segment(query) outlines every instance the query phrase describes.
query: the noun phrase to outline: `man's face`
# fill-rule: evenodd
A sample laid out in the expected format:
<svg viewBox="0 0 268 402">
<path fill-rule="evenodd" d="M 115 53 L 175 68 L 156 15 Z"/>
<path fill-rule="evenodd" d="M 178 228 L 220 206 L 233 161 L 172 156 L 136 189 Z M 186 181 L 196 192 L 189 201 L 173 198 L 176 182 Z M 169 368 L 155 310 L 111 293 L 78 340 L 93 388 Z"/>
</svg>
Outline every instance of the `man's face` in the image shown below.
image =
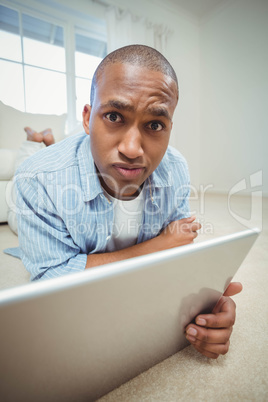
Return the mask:
<svg viewBox="0 0 268 402">
<path fill-rule="evenodd" d="M 91 149 L 95 164 L 100 174 L 100 181 L 105 190 L 114 197 L 124 199 L 135 195 L 144 182 L 158 166 L 163 157 L 168 145 L 172 124 L 172 118 L 177 102 L 177 88 L 173 80 L 160 72 L 152 71 L 147 68 L 117 63 L 108 65 L 98 80 L 92 107 L 87 105 L 89 112 L 83 114 L 85 131 L 91 136 Z"/>
</svg>

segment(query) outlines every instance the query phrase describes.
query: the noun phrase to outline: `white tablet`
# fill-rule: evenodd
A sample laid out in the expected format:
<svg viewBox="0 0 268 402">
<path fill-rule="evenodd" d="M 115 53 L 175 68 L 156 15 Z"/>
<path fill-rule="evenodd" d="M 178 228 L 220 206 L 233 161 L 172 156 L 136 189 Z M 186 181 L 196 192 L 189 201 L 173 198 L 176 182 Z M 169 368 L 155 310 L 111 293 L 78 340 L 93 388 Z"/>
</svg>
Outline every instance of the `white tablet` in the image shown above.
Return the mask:
<svg viewBox="0 0 268 402">
<path fill-rule="evenodd" d="M 183 348 L 187 343 L 184 333 L 184 328 L 199 312 L 211 309 L 223 292 L 244 259 L 259 233 L 258 229 L 249 230 L 199 243 L 180 247 L 90 269 L 84 272 L 4 290 L 0 292 L 0 337 L 1 341 L 0 376 L 0 399 L 4 401 L 87 401 L 94 400 Z"/>
</svg>

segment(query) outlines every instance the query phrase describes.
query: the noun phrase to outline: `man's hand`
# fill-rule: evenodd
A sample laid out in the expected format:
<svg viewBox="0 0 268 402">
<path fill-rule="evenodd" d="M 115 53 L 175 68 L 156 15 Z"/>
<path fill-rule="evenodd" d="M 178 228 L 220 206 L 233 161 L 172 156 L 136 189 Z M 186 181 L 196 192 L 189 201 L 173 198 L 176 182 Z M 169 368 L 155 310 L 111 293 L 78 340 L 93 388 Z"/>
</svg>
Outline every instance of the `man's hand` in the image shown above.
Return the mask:
<svg viewBox="0 0 268 402">
<path fill-rule="evenodd" d="M 230 283 L 230 284 L 214 308 L 211 314 L 206 314 L 198 315 L 195 320 L 195 324 L 189 324 L 186 328 L 186 337 L 198 352 L 210 358 L 216 359 L 220 354 L 224 355 L 228 352 L 230 343 L 230 338 L 235 320 L 235 312 L 236 306 L 233 300 L 229 297 L 239 293 L 242 289 L 241 283 L 235 283 Z"/>
<path fill-rule="evenodd" d="M 196 219 L 193 215 L 192 217 L 179 220 L 171 222 L 161 233 L 159 236 L 163 245 L 163 249 L 166 249 L 180 246 L 192 243 L 197 236 L 197 230 L 201 229 L 201 224 L 193 221 Z"/>
</svg>

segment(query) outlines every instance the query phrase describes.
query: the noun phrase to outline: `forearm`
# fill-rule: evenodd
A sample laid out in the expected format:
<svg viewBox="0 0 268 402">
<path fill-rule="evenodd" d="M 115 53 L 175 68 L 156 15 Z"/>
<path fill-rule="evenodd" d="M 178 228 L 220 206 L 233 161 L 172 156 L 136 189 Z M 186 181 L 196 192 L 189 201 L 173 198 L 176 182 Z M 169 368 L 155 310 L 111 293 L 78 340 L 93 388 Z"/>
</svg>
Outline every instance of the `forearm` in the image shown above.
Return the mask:
<svg viewBox="0 0 268 402">
<path fill-rule="evenodd" d="M 194 239 L 197 235 L 196 230 L 200 229 L 201 225 L 198 223 L 194 223 L 195 217 L 191 217 L 176 221 L 175 221 L 170 224 L 163 230 L 159 236 L 133 246 L 117 251 L 107 253 L 95 254 L 89 254 L 87 257 L 86 269 L 105 264 L 119 261 L 164 250 L 171 248 L 188 244 L 193 242 Z"/>
<path fill-rule="evenodd" d="M 97 254 L 88 254 L 87 259 L 86 268 L 91 268 L 97 266 L 132 258 L 139 256 L 144 255 L 158 251 L 164 250 L 166 247 L 164 247 L 164 243 L 158 235 L 157 237 L 139 244 L 120 250 L 112 252 L 103 253 Z"/>
</svg>

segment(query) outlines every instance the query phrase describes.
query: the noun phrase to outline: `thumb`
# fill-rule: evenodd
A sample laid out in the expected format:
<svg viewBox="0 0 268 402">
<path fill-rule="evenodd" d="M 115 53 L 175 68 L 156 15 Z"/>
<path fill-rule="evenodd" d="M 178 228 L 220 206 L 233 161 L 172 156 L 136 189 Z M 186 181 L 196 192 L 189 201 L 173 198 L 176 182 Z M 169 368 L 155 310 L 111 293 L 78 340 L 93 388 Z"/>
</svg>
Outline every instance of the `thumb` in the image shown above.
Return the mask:
<svg viewBox="0 0 268 402">
<path fill-rule="evenodd" d="M 193 216 L 186 218 L 186 219 L 188 223 L 192 223 L 196 218 L 195 216 Z"/>
<path fill-rule="evenodd" d="M 233 296 L 241 292 L 243 288 L 241 283 L 239 282 L 231 282 L 225 291 L 223 295 L 224 296 Z"/>
</svg>

